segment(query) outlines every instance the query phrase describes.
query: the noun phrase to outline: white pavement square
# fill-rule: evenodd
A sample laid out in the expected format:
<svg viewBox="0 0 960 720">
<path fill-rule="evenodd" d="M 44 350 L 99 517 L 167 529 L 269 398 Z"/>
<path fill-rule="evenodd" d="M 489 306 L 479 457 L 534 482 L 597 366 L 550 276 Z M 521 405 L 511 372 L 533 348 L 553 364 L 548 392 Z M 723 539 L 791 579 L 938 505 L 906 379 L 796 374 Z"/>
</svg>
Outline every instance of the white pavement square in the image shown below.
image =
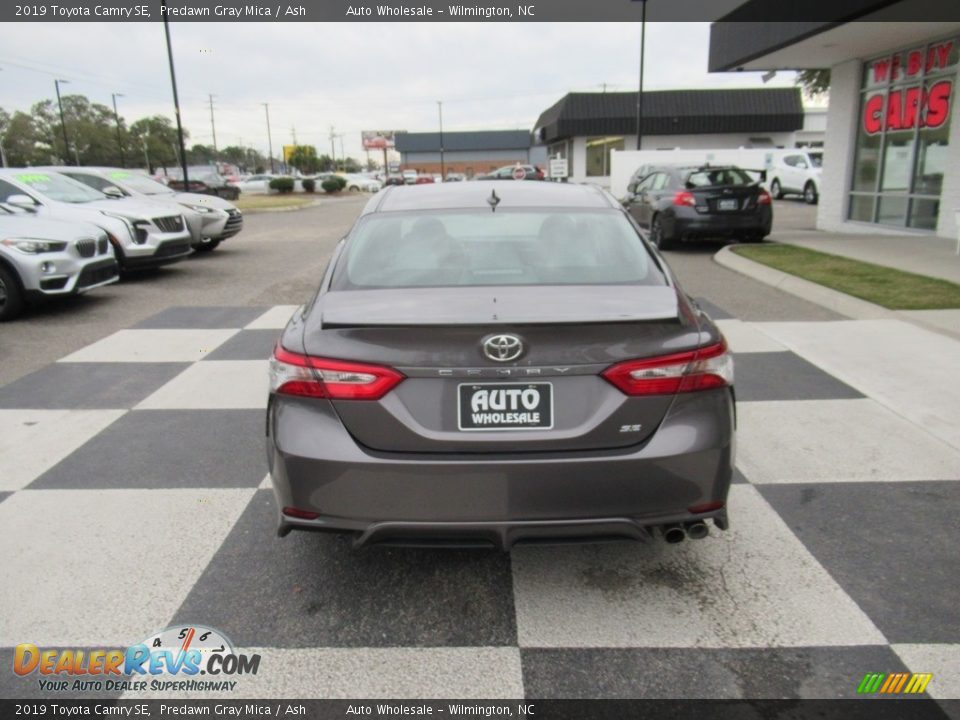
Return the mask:
<svg viewBox="0 0 960 720">
<path fill-rule="evenodd" d="M 747 353 L 787 351 L 783 345 L 758 329 L 754 324 L 735 319 L 722 319 L 715 322 L 727 340 L 729 349 L 735 353 Z"/>
<path fill-rule="evenodd" d="M 24 642 L 57 646 L 125 646 L 143 639 L 145 628 L 161 629 L 167 625 L 249 501 L 254 490 L 42 490 L 17 492 L 0 504 L 0 544 L 5 550 L 3 580 L 0 587 L 0 645 L 9 647 Z"/>
<path fill-rule="evenodd" d="M 757 323 L 757 327 L 801 356 L 954 446 L 960 450 L 960 384 L 956 380 L 960 363 L 960 342 L 899 320 L 864 320 L 860 321 Z"/>
<path fill-rule="evenodd" d="M 287 324 L 293 314 L 300 306 L 294 305 L 279 305 L 273 307 L 251 322 L 243 328 L 248 330 L 257 329 L 283 329 Z"/>
<path fill-rule="evenodd" d="M 730 491 L 731 530 L 721 534 L 713 528 L 709 539 L 668 546 L 660 542 L 643 547 L 624 544 L 559 548 L 517 548 L 512 555 L 519 644 L 524 647 L 769 647 L 885 644 L 885 638 L 853 600 L 845 593 L 752 486 L 735 484 Z"/>
<path fill-rule="evenodd" d="M 266 409 L 268 394 L 268 360 L 234 361 L 210 361 L 193 364 L 141 402 L 135 409 Z"/>
<path fill-rule="evenodd" d="M 124 414 L 125 410 L 14 410 L 0 410 L 0 491 L 12 491 L 21 489 L 91 439 Z"/>
<path fill-rule="evenodd" d="M 960 477 L 960 452 L 871 399 L 747 402 L 738 404 L 737 465 L 749 481 L 756 484 L 824 482 L 954 480 Z"/>
<path fill-rule="evenodd" d="M 960 645 L 954 644 L 892 644 L 892 648 L 912 673 L 932 673 L 933 677 L 927 687 L 927 694 L 938 699 L 960 699 L 960 674 L 956 671 L 960 664 Z"/>
<path fill-rule="evenodd" d="M 261 655 L 259 674 L 237 677 L 238 685 L 229 698 L 352 699 L 358 698 L 381 699 L 452 698 L 474 699 L 519 698 L 524 696 L 519 648 L 480 647 L 459 648 L 321 648 L 301 649 L 239 648 L 240 653 Z M 196 693 L 177 693 L 178 699 L 223 698 L 224 692 Z M 152 697 L 145 693 L 129 692 L 122 697 L 131 700 Z"/>
<path fill-rule="evenodd" d="M 63 362 L 191 362 L 200 360 L 239 331 L 235 329 L 129 329 L 118 331 L 59 360 Z"/>
</svg>

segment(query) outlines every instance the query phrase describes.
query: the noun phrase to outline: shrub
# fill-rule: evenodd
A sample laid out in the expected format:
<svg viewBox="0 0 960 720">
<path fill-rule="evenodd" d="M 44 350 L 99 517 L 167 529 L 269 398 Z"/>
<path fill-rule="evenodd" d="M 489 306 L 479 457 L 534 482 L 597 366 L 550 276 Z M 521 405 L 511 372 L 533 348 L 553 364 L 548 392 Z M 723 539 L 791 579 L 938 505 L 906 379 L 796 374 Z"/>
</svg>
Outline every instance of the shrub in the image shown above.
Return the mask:
<svg viewBox="0 0 960 720">
<path fill-rule="evenodd" d="M 324 180 L 321 185 L 322 189 L 326 192 L 332 194 L 340 192 L 344 186 L 339 183 L 335 178 L 331 177 Z"/>
<path fill-rule="evenodd" d="M 290 177 L 280 177 L 271 179 L 269 183 L 269 188 L 277 191 L 281 193 L 289 193 L 294 191 L 294 180 Z"/>
<path fill-rule="evenodd" d="M 338 189 L 343 190 L 347 185 L 347 179 L 339 175 L 335 175 L 332 177 L 338 184 Z"/>
<path fill-rule="evenodd" d="M 307 178 L 302 181 L 302 185 L 304 192 L 309 193 L 315 192 L 316 187 L 316 183 L 315 179 L 311 178 Z"/>
</svg>

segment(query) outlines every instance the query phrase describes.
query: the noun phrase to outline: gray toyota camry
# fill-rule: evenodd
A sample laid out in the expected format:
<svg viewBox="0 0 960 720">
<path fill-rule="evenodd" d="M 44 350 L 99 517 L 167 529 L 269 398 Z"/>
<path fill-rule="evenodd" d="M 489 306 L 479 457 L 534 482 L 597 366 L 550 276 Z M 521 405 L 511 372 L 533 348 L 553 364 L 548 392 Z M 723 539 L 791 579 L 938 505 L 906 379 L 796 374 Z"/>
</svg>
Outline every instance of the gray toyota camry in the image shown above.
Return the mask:
<svg viewBox="0 0 960 720">
<path fill-rule="evenodd" d="M 710 525 L 727 529 L 726 500 L 733 467 L 735 419 L 732 360 L 719 329 L 681 288 L 664 261 L 611 194 L 591 186 L 507 181 L 390 187 L 372 198 L 334 253 L 314 298 L 290 318 L 271 359 L 267 431 L 268 461 L 278 502 L 280 535 L 295 529 L 349 533 L 357 544 L 482 546 L 510 549 L 514 544 L 622 539 L 679 541 L 707 537 Z"/>
</svg>

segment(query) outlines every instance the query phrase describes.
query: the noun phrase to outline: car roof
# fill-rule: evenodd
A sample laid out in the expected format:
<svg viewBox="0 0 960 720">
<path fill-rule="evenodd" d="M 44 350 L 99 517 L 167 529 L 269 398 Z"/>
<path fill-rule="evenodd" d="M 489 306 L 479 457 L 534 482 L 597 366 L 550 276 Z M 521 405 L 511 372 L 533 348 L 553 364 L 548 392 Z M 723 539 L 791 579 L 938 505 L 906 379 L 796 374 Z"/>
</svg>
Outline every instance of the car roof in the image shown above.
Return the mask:
<svg viewBox="0 0 960 720">
<path fill-rule="evenodd" d="M 537 182 L 506 180 L 498 181 L 458 183 L 454 184 L 430 183 L 417 186 L 389 186 L 375 196 L 365 212 L 391 212 L 417 210 L 450 209 L 489 209 L 488 200 L 494 191 L 499 199 L 498 208 L 570 207 L 579 208 L 604 208 L 619 207 L 605 192 L 595 186 L 541 181 Z"/>
</svg>

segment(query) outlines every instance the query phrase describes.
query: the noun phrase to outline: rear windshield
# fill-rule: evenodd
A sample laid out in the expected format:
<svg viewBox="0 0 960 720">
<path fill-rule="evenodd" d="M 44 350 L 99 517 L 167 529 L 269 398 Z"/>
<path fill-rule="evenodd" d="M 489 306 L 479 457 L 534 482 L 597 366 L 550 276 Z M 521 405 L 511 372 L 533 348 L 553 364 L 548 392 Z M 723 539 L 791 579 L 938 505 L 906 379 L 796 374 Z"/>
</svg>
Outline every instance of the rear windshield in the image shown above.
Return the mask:
<svg viewBox="0 0 960 720">
<path fill-rule="evenodd" d="M 515 285 L 565 285 L 622 284 L 663 285 L 667 282 L 631 224 L 619 211 L 526 211 L 502 209 L 494 213 L 489 210 L 375 214 L 363 219 L 349 240 L 344 255 L 338 263 L 331 286 L 336 290 L 417 287 Z"/>
<path fill-rule="evenodd" d="M 688 188 L 749 185 L 755 182 L 746 172 L 738 168 L 716 168 L 695 171 L 689 174 L 685 182 Z"/>
</svg>

